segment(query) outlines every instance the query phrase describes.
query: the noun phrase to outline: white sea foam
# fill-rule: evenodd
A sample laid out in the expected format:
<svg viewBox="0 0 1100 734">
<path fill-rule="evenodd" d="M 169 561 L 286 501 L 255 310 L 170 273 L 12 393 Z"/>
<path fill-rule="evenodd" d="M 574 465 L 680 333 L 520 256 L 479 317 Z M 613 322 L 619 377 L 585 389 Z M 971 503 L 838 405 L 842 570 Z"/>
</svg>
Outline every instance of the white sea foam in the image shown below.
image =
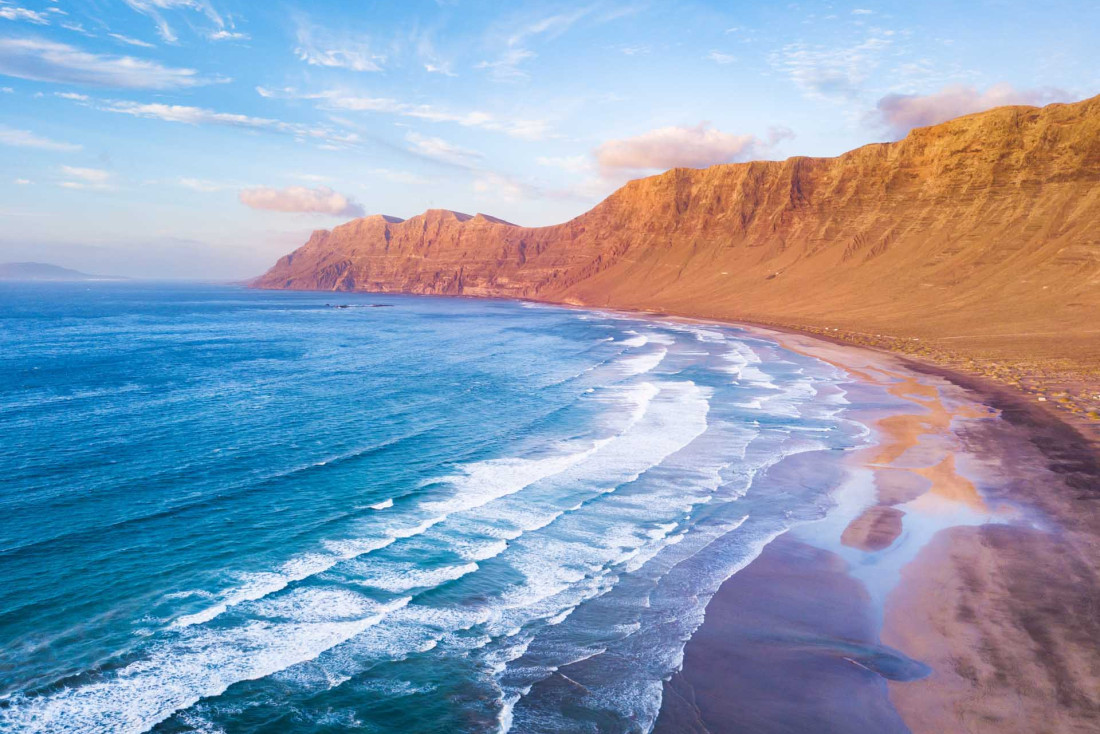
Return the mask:
<svg viewBox="0 0 1100 734">
<path fill-rule="evenodd" d="M 435 587 L 446 582 L 455 580 L 478 570 L 479 566 L 475 561 L 456 566 L 447 566 L 431 569 L 420 568 L 415 562 L 401 564 L 390 562 L 385 563 L 361 564 L 355 569 L 362 576 L 354 582 L 359 586 L 372 587 L 395 593 L 404 593 L 415 589 Z"/>
<path fill-rule="evenodd" d="M 291 584 L 327 571 L 337 564 L 388 546 L 398 540 L 420 535 L 455 512 L 475 509 L 501 497 L 518 492 L 529 486 L 574 466 L 615 440 L 613 436 L 592 442 L 579 450 L 539 459 L 504 458 L 472 463 L 463 468 L 460 474 L 446 476 L 434 481 L 451 487 L 452 493 L 449 498 L 425 502 L 417 509 L 421 511 L 396 520 L 376 536 L 325 542 L 326 552 L 312 553 L 290 559 L 276 571 L 247 574 L 243 577 L 244 583 L 225 592 L 217 603 L 201 611 L 181 616 L 172 625 L 176 627 L 186 627 L 208 622 L 240 603 L 258 600 L 282 590 Z M 613 390 L 608 401 L 630 407 L 628 426 L 641 419 L 658 389 L 649 382 Z"/>
<path fill-rule="evenodd" d="M 408 603 L 408 597 L 388 605 L 371 605 L 365 598 L 353 604 L 347 591 L 335 598 L 331 593 L 314 591 L 268 607 L 268 612 L 277 617 L 292 611 L 295 621 L 271 621 L 263 618 L 220 629 L 202 628 L 182 634 L 177 640 L 164 642 L 142 658 L 97 681 L 66 688 L 40 697 L 11 699 L 11 706 L 0 710 L 0 729 L 11 731 L 33 731 L 42 734 L 73 734 L 77 732 L 110 732 L 117 734 L 143 733 L 177 711 L 188 708 L 202 698 L 219 695 L 234 683 L 266 677 L 293 665 L 310 660 L 382 621 L 388 614 Z M 368 616 L 348 618 L 353 609 Z M 337 603 L 334 616 L 328 612 L 335 599 Z"/>
<path fill-rule="evenodd" d="M 366 661 L 399 660 L 438 648 L 466 653 L 511 682 L 501 684 L 501 731 L 510 728 L 514 707 L 532 687 L 522 677 L 548 675 L 562 665 L 596 656 L 613 648 L 563 645 L 549 658 L 523 658 L 541 632 L 584 624 L 574 612 L 582 605 L 603 600 L 628 575 L 656 579 L 747 521 L 748 515 L 711 521 L 701 530 L 692 523 L 701 504 L 737 502 L 758 466 L 781 459 L 787 449 L 777 440 L 773 454 L 762 457 L 759 443 L 748 460 L 745 448 L 761 433 L 782 434 L 782 425 L 726 426 L 710 420 L 709 389 L 690 382 L 651 381 L 636 385 L 631 378 L 654 371 L 667 356 L 675 340 L 656 331 L 619 342 L 648 352 L 620 357 L 603 376 L 621 383 L 586 395 L 583 400 L 607 404 L 601 438 L 569 439 L 533 452 L 469 463 L 425 484 L 402 501 L 400 511 L 366 515 L 348 539 L 325 542 L 319 551 L 296 556 L 269 573 L 250 574 L 209 609 L 177 620 L 177 630 L 150 650 L 147 658 L 103 679 L 37 699 L 19 699 L 0 715 L 0 725 L 25 722 L 37 711 L 48 733 L 96 729 L 138 731 L 137 724 L 150 725 L 203 696 L 216 695 L 234 682 L 277 673 L 301 686 L 333 687 L 350 680 Z M 728 344 L 728 371 L 744 383 L 723 390 L 765 394 L 755 399 L 761 411 L 780 414 L 815 399 L 811 378 L 778 370 L 773 378 L 760 368 L 761 359 L 751 348 L 712 330 L 684 329 L 715 354 Z M 421 597 L 423 603 L 381 607 L 357 591 L 375 589 L 402 595 L 452 582 L 456 591 L 484 575 L 487 564 L 518 570 L 524 582 L 492 588 L 477 580 L 476 605 L 432 606 L 428 599 L 452 598 L 452 591 Z M 620 683 L 592 693 L 609 710 L 634 712 L 639 723 L 652 719 L 660 698 L 659 679 L 624 675 Z M 615 600 L 625 605 L 615 624 L 602 629 L 608 644 L 644 635 L 659 626 L 640 622 L 650 596 Z M 713 590 L 704 584 L 683 599 L 676 627 L 688 635 Z M 653 670 L 678 664 L 683 640 L 649 639 Z M 290 585 L 326 572 L 337 564 L 352 589 Z M 420 548 L 452 551 L 452 565 L 429 569 L 412 562 Z M 202 624 L 236 606 L 241 608 L 215 625 Z M 376 510 L 393 507 L 392 499 L 369 506 Z M 678 367 L 686 353 L 673 347 Z"/>
<path fill-rule="evenodd" d="M 364 538 L 325 542 L 327 553 L 312 553 L 290 559 L 280 566 L 277 571 L 245 574 L 241 585 L 234 587 L 223 595 L 219 602 L 198 612 L 181 616 L 173 622 L 173 627 L 186 627 L 207 622 L 221 615 L 231 608 L 240 604 L 261 599 L 284 589 L 291 584 L 326 571 L 342 561 L 351 559 L 389 545 L 395 541 L 396 536 L 378 538 Z"/>
<path fill-rule="evenodd" d="M 618 368 L 627 376 L 637 376 L 651 371 L 657 367 L 665 358 L 667 354 L 667 349 L 663 347 L 646 353 L 623 357 L 617 363 Z"/>
</svg>

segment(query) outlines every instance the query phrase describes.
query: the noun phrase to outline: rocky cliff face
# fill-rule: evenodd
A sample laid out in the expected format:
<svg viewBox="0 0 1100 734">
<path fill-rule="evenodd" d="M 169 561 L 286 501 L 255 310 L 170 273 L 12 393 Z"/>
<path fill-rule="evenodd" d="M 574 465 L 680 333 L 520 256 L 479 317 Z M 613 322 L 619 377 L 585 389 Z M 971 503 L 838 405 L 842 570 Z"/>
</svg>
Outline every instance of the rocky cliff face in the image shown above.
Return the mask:
<svg viewBox="0 0 1100 734">
<path fill-rule="evenodd" d="M 792 158 L 785 161 L 721 165 L 701 170 L 679 169 L 628 183 L 590 211 L 564 224 L 527 229 L 487 216 L 433 210 L 407 220 L 375 215 L 320 232 L 255 282 L 257 287 L 514 297 L 592 306 L 655 310 L 686 315 L 837 327 L 910 336 L 967 339 L 984 334 L 1003 339 L 1031 332 L 1049 334 L 1051 356 L 1099 355 L 1088 327 L 1100 330 L 1100 100 L 1100 96 L 1077 104 L 1000 108 L 914 131 L 901 142 L 869 145 L 834 158 Z"/>
</svg>

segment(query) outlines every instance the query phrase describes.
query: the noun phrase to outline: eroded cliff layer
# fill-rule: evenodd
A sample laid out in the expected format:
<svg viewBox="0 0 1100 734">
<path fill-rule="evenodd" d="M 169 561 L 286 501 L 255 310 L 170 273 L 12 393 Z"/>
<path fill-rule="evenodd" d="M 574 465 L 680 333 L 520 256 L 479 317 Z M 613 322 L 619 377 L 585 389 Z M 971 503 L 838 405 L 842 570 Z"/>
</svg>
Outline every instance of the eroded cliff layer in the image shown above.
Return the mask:
<svg viewBox="0 0 1100 734">
<path fill-rule="evenodd" d="M 407 220 L 373 215 L 318 233 L 255 282 L 256 287 L 513 297 L 605 307 L 654 310 L 685 315 L 793 324 L 929 340 L 956 339 L 963 350 L 1011 357 L 1037 356 L 1079 366 L 1100 364 L 1100 148 L 1100 96 L 1078 103 L 1043 107 L 1004 107 L 912 131 L 902 142 L 869 145 L 836 157 L 720 165 L 701 170 L 679 169 L 628 183 L 587 213 L 561 225 L 526 229 L 491 217 L 433 210 Z"/>
</svg>

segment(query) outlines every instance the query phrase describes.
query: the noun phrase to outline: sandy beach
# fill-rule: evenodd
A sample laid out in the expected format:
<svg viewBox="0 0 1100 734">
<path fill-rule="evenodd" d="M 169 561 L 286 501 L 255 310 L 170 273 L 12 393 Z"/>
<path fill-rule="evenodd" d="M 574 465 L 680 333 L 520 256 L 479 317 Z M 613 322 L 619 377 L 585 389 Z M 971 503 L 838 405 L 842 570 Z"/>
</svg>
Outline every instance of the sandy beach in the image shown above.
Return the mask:
<svg viewBox="0 0 1100 734">
<path fill-rule="evenodd" d="M 874 444 L 849 456 L 850 477 L 837 494 L 837 507 L 822 521 L 797 527 L 772 543 L 751 565 L 728 580 L 708 605 L 705 622 L 686 645 L 683 668 L 667 684 L 657 732 L 1092 732 L 1100 729 L 1100 503 L 1100 471 L 1089 441 L 1018 394 L 899 357 L 797 334 L 754 328 L 753 332 L 844 369 L 854 379 L 848 398 L 873 432 Z M 813 467 L 782 462 L 775 470 L 789 472 L 792 481 Z"/>
</svg>

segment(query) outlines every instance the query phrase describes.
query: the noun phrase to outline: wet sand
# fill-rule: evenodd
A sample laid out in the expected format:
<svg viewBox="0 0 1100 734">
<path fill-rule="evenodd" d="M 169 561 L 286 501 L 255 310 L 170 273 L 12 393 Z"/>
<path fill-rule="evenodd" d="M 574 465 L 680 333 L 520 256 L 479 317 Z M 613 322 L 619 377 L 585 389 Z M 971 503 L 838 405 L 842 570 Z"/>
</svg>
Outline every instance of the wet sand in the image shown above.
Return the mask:
<svg viewBox="0 0 1100 734">
<path fill-rule="evenodd" d="M 1076 432 L 1010 392 L 891 355 L 829 343 L 803 335 L 753 329 L 791 349 L 828 361 L 854 377 L 849 399 L 875 433 L 876 444 L 850 455 L 850 481 L 837 492 L 838 507 L 823 521 L 797 528 L 768 546 L 758 559 L 725 583 L 708 606 L 705 622 L 686 645 L 683 669 L 667 683 L 657 732 L 1100 732 L 1100 470 L 1092 447 Z"/>
</svg>

